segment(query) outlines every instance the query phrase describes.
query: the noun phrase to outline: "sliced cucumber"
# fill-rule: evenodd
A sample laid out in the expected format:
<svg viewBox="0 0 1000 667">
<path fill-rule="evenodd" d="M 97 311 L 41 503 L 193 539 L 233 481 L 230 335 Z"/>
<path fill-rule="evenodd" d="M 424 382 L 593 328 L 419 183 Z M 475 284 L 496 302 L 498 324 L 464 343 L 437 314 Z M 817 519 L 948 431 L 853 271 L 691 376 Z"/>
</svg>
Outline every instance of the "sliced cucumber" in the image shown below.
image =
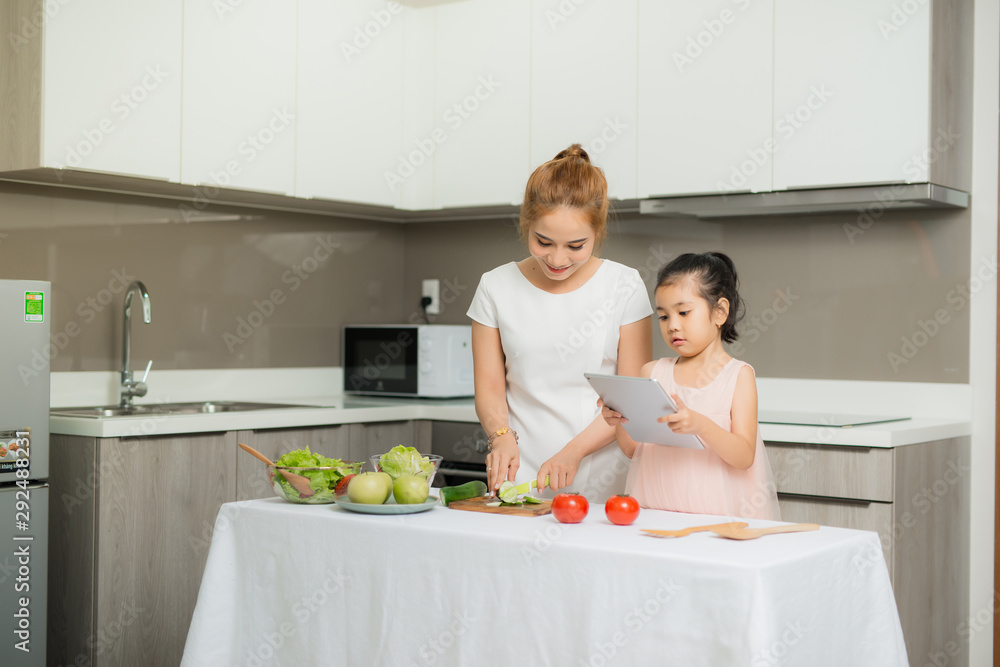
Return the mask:
<svg viewBox="0 0 1000 667">
<path fill-rule="evenodd" d="M 511 481 L 504 481 L 497 490 L 497 496 L 502 501 L 506 503 L 511 503 L 517 501 L 518 489 Z"/>
<path fill-rule="evenodd" d="M 505 503 L 511 504 L 516 503 L 520 504 L 518 497 L 529 492 L 533 489 L 537 488 L 537 479 L 533 479 L 516 486 L 511 481 L 504 481 L 498 489 L 497 496 Z M 548 475 L 545 480 L 546 484 L 548 483 Z"/>
</svg>

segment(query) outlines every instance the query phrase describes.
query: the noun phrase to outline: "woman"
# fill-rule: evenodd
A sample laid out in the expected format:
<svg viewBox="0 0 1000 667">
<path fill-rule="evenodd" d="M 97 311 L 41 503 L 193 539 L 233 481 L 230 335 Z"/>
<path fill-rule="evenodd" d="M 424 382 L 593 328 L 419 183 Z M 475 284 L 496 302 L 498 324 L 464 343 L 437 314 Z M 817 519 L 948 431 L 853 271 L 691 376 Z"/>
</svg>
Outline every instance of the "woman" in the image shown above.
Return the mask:
<svg viewBox="0 0 1000 667">
<path fill-rule="evenodd" d="M 520 230 L 530 253 L 526 259 L 504 265 L 484 274 L 467 315 L 471 316 L 477 416 L 489 437 L 490 451 L 487 457 L 487 482 L 492 494 L 502 482 L 537 479 L 538 489 L 571 487 L 597 501 L 622 491 L 628 462 L 617 447 L 608 447 L 615 439 L 614 429 L 603 421 L 595 393 L 584 378 L 584 371 L 635 376 L 652 355 L 649 298 L 638 271 L 596 256 L 606 235 L 608 206 L 606 177 L 577 143 L 537 169 L 529 178 L 520 215 Z"/>
</svg>

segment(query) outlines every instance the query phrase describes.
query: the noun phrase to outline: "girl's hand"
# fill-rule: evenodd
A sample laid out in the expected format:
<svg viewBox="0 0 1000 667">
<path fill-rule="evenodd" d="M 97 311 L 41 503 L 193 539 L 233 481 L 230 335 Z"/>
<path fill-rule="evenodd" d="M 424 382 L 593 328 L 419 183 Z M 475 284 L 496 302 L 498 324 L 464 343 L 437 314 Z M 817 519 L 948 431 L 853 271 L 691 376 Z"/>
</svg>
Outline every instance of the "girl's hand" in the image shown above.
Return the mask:
<svg viewBox="0 0 1000 667">
<path fill-rule="evenodd" d="M 602 416 L 607 424 L 613 427 L 622 424 L 628 423 L 628 420 L 620 413 L 606 406 L 600 398 L 597 402 L 602 409 Z"/>
<path fill-rule="evenodd" d="M 657 419 L 658 422 L 668 424 L 672 431 L 676 433 L 691 434 L 698 435 L 701 431 L 703 427 L 705 418 L 702 414 L 689 409 L 682 401 L 677 394 L 670 394 L 677 408 L 677 412 L 673 414 L 664 416 Z"/>
<path fill-rule="evenodd" d="M 563 449 L 541 465 L 537 477 L 538 491 L 542 492 L 547 487 L 544 483 L 548 476 L 549 486 L 554 491 L 570 486 L 580 465 L 581 459 L 572 453 L 567 451 L 568 447 Z"/>
<path fill-rule="evenodd" d="M 516 440 L 512 434 L 508 433 L 495 439 L 491 451 L 486 457 L 487 475 L 487 484 L 491 497 L 503 481 L 514 481 L 516 473 L 519 467 L 519 451 Z"/>
</svg>

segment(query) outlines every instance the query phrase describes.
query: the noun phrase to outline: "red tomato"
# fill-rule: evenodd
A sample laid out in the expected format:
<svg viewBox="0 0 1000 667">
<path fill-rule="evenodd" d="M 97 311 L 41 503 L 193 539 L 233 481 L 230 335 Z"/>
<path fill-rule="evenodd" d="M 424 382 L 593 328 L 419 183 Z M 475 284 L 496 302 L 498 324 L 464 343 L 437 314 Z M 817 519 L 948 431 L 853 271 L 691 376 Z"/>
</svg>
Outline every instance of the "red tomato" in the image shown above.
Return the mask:
<svg viewBox="0 0 1000 667">
<path fill-rule="evenodd" d="M 582 495 L 571 493 L 561 493 L 556 495 L 552 502 L 552 514 L 559 521 L 563 523 L 579 523 L 587 514 L 589 510 L 589 504 L 586 498 Z"/>
<path fill-rule="evenodd" d="M 344 477 L 339 481 L 337 483 L 335 487 L 335 495 L 342 495 L 347 493 L 347 487 L 351 479 L 356 475 L 351 474 Z"/>
<path fill-rule="evenodd" d="M 639 515 L 640 508 L 638 503 L 635 498 L 625 495 L 616 495 L 611 497 L 606 501 L 605 510 L 607 517 L 613 524 L 620 525 L 631 525 Z"/>
</svg>

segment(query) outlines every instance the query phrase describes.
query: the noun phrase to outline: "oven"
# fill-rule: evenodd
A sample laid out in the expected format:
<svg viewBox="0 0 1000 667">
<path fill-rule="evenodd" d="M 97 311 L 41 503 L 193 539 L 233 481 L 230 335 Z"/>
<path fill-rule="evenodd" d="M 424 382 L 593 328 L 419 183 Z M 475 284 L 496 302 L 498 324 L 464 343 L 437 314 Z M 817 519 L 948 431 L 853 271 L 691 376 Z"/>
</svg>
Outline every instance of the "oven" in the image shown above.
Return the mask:
<svg viewBox="0 0 1000 667">
<path fill-rule="evenodd" d="M 479 423 L 440 421 L 434 420 L 432 424 L 431 453 L 443 456 L 443 460 L 434 480 L 434 486 L 454 486 L 474 480 L 486 481 L 485 461 L 488 450 L 488 436 Z"/>
</svg>

